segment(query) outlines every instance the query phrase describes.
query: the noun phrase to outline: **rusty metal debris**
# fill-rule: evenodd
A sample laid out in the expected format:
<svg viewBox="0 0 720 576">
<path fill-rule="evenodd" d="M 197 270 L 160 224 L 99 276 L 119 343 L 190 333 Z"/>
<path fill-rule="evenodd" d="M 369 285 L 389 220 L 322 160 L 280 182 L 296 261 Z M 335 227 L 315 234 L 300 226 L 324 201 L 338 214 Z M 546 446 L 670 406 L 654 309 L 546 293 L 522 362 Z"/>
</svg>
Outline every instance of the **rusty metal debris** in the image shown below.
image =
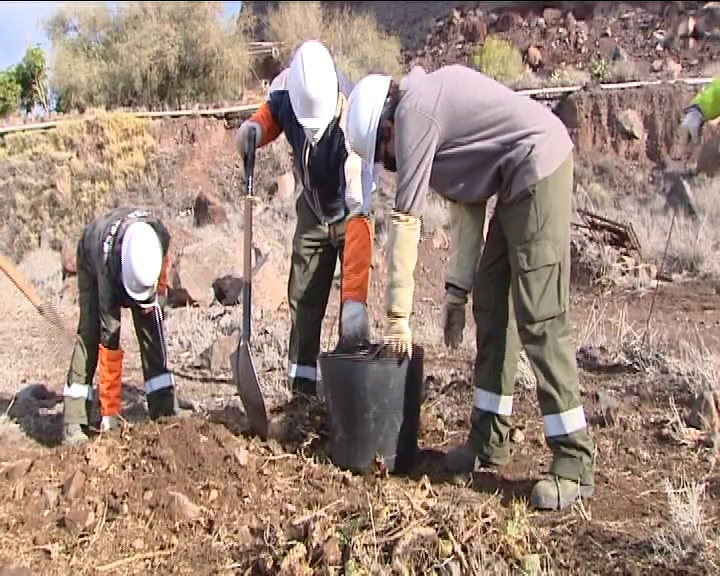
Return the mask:
<svg viewBox="0 0 720 576">
<path fill-rule="evenodd" d="M 638 261 L 642 259 L 642 252 L 640 243 L 631 223 L 623 223 L 611 220 L 583 209 L 579 209 L 578 214 L 582 217 L 583 223 L 573 223 L 574 227 L 588 230 L 595 241 L 611 246 L 633 257 Z"/>
</svg>

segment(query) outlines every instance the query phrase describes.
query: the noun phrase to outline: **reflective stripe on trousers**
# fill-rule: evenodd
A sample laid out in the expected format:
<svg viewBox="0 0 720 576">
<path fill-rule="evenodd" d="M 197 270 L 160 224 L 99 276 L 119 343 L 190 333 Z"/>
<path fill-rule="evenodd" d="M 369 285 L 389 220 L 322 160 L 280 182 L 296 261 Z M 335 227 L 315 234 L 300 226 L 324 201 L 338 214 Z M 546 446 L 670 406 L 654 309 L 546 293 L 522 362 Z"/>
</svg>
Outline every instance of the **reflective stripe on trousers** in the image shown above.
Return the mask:
<svg viewBox="0 0 720 576">
<path fill-rule="evenodd" d="M 80 398 L 90 400 L 94 397 L 94 390 L 92 386 L 85 384 L 74 383 L 69 385 L 65 384 L 63 391 L 63 396 L 70 398 Z"/>
<path fill-rule="evenodd" d="M 312 381 L 317 381 L 317 368 L 314 366 L 307 366 L 291 363 L 288 370 L 288 374 L 290 378 L 299 378 L 306 379 Z"/>
<path fill-rule="evenodd" d="M 543 415 L 545 436 L 549 438 L 568 435 L 586 428 L 586 419 L 582 405 L 559 413 Z M 474 406 L 480 410 L 504 416 L 512 416 L 513 397 L 500 395 L 476 387 L 474 395 Z"/>
<path fill-rule="evenodd" d="M 166 372 L 150 379 L 145 382 L 145 390 L 146 394 L 150 394 L 158 391 L 165 388 L 174 387 L 174 379 L 172 373 Z"/>
</svg>

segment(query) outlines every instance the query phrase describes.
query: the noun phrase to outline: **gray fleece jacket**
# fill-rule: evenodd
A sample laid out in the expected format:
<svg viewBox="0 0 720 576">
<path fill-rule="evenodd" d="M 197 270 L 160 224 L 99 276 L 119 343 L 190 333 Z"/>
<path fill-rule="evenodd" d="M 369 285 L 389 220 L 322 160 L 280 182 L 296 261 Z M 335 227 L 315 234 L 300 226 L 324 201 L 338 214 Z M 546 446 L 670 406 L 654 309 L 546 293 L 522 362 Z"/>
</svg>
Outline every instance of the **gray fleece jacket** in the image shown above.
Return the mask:
<svg viewBox="0 0 720 576">
<path fill-rule="evenodd" d="M 450 65 L 428 74 L 420 67 L 413 68 L 400 82 L 401 96 L 395 114 L 395 146 L 397 173 L 395 209 L 416 216 L 422 215 L 429 186 L 449 200 L 465 203 L 482 203 L 497 192 L 499 202 L 508 202 L 545 177 L 549 176 L 571 153 L 573 144 L 565 127 L 559 118 L 542 104 L 515 92 L 489 77 L 462 65 Z"/>
</svg>

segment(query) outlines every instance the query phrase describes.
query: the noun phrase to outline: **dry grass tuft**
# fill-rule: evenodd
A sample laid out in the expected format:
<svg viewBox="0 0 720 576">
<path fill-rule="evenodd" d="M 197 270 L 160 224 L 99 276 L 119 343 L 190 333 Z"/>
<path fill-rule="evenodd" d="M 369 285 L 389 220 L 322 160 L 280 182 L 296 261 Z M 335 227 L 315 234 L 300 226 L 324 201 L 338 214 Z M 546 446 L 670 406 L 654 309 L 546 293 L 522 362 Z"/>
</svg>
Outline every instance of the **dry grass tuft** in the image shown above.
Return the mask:
<svg viewBox="0 0 720 576">
<path fill-rule="evenodd" d="M 129 114 L 98 111 L 82 119 L 62 123 L 56 129 L 44 132 L 27 132 L 7 135 L 0 151 L 0 221 L 3 225 L 3 249 L 17 259 L 39 244 L 41 234 L 50 233 L 52 244 L 58 245 L 68 238 L 76 239 L 83 225 L 103 210 L 125 199 L 138 200 L 147 196 L 149 190 L 155 191 L 158 172 L 154 157 L 157 142 L 150 124 Z"/>
<path fill-rule="evenodd" d="M 308 40 L 320 40 L 327 46 L 334 58 L 337 68 L 347 76 L 352 82 L 356 82 L 365 75 L 372 72 L 379 72 L 397 76 L 402 73 L 400 40 L 383 32 L 372 13 L 358 13 L 346 8 L 340 9 L 324 7 L 322 2 L 282 2 L 265 15 L 265 28 L 268 41 L 283 42 L 283 51 L 282 58 L 287 61 L 298 46 Z"/>
<path fill-rule="evenodd" d="M 601 83 L 626 82 L 642 79 L 642 72 L 638 65 L 631 60 L 623 60 L 613 61 L 601 58 L 591 61 L 589 69 L 591 77 Z"/>
<path fill-rule="evenodd" d="M 665 529 L 661 530 L 653 536 L 652 541 L 655 551 L 661 556 L 674 562 L 681 562 L 694 555 L 704 556 L 717 547 L 717 542 L 711 533 L 710 526 L 712 521 L 706 517 L 704 501 L 705 493 L 705 484 L 699 482 L 682 479 L 677 487 L 666 478 L 664 486 L 664 491 L 667 498 L 667 511 L 670 517 L 670 521 Z"/>
<path fill-rule="evenodd" d="M 720 185 L 717 181 L 700 176 L 689 182 L 699 217 L 695 220 L 678 211 L 663 270 L 664 274 L 720 278 L 720 253 L 717 248 L 720 244 L 720 206 L 716 201 Z M 578 189 L 574 199 L 577 208 L 583 208 L 617 221 L 631 223 L 641 245 L 644 259 L 660 268 L 673 218 L 673 210 L 668 207 L 664 195 L 655 193 L 641 195 L 633 194 L 621 195 L 612 191 L 609 186 L 581 170 L 577 173 Z"/>
<path fill-rule="evenodd" d="M 659 374 L 670 375 L 672 358 L 668 351 L 670 343 L 650 325 L 649 329 L 643 324 L 636 324 L 629 321 L 627 304 L 621 307 L 612 304 L 608 301 L 596 301 L 591 308 L 588 318 L 580 329 L 577 339 L 578 355 L 583 367 L 621 369 L 628 372 L 643 374 L 648 380 Z"/>
<path fill-rule="evenodd" d="M 707 391 L 720 393 L 720 358 L 715 351 L 711 349 L 699 337 L 693 343 L 685 339 L 678 343 L 678 353 L 674 363 L 679 379 L 686 389 L 695 395 L 699 395 Z"/>
<path fill-rule="evenodd" d="M 717 248 L 720 244 L 720 206 L 717 201 L 717 196 L 720 186 L 717 181 L 697 177 L 696 182 L 691 182 L 693 197 L 699 213 L 699 219 L 695 221 L 681 214 L 677 215 L 665 265 L 666 272 L 696 276 L 720 277 L 720 255 Z M 664 197 L 657 195 L 646 206 L 628 199 L 620 209 L 624 211 L 634 226 L 647 257 L 659 262 L 662 258 L 672 221 L 673 213 L 666 208 Z"/>
<path fill-rule="evenodd" d="M 168 348 L 181 354 L 188 353 L 192 356 L 188 360 L 193 360 L 211 346 L 217 335 L 216 325 L 209 316 L 208 311 L 198 308 L 187 307 L 171 310 L 167 316 L 166 329 L 168 336 Z"/>
</svg>

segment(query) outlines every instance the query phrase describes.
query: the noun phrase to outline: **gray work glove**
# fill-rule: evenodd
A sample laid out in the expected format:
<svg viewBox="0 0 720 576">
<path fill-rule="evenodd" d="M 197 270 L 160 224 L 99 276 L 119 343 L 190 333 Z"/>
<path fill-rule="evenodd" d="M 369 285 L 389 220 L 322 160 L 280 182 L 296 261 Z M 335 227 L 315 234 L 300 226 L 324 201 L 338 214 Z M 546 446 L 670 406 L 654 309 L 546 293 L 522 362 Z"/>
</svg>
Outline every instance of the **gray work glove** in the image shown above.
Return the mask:
<svg viewBox="0 0 720 576">
<path fill-rule="evenodd" d="M 702 134 L 702 130 L 704 123 L 704 117 L 702 111 L 696 106 L 692 106 L 685 111 L 685 115 L 679 129 L 683 143 L 690 141 L 695 145 L 699 144 Z"/>
<path fill-rule="evenodd" d="M 348 300 L 342 305 L 341 320 L 341 333 L 340 337 L 343 346 L 348 347 L 356 347 L 366 343 L 369 339 L 369 322 L 367 306 L 364 303 Z"/>
<path fill-rule="evenodd" d="M 459 347 L 463 340 L 463 332 L 466 321 L 466 311 L 467 293 L 460 289 L 453 286 L 447 286 L 446 289 L 442 312 L 442 323 L 444 335 L 444 342 L 447 347 L 454 349 Z"/>
<path fill-rule="evenodd" d="M 249 148 L 252 134 L 255 134 L 255 141 L 259 146 L 262 136 L 262 128 L 255 122 L 245 120 L 237 131 L 235 141 L 237 150 L 241 157 L 241 158 L 245 159 Z"/>
</svg>

